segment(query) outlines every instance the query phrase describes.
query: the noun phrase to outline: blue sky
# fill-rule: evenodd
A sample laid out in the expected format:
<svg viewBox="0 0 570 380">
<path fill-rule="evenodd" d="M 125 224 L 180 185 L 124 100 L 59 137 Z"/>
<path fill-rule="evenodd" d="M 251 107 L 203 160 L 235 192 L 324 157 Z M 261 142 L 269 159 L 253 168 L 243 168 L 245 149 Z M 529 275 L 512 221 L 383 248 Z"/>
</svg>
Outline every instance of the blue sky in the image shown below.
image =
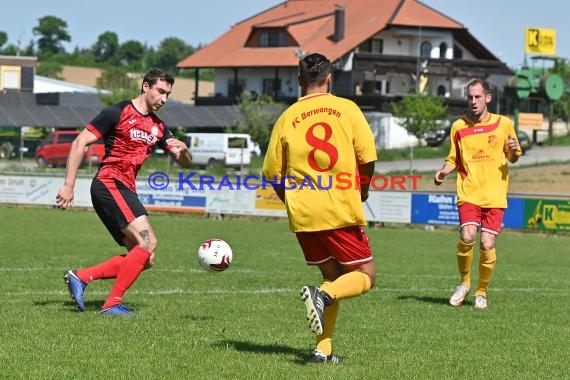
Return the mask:
<svg viewBox="0 0 570 380">
<path fill-rule="evenodd" d="M 90 47 L 100 34 L 106 31 L 114 31 L 118 36 L 121 43 L 131 38 L 155 47 L 166 37 L 177 37 L 194 46 L 210 43 L 238 22 L 282 2 L 282 0 L 214 0 L 202 1 L 172 0 L 167 2 L 119 0 L 25 0 L 7 2 L 3 7 L 0 30 L 8 33 L 9 43 L 16 43 L 19 38 L 25 47 L 33 37 L 32 30 L 38 23 L 38 19 L 47 15 L 56 16 L 66 21 L 73 42 L 64 45 L 69 52 L 76 46 Z M 524 27 L 554 28 L 557 33 L 557 55 L 570 59 L 570 24 L 569 20 L 570 0 L 543 0 L 539 2 L 522 2 L 518 0 L 424 0 L 423 2 L 464 25 L 474 36 L 497 56 L 511 67 L 520 67 L 524 58 Z"/>
</svg>

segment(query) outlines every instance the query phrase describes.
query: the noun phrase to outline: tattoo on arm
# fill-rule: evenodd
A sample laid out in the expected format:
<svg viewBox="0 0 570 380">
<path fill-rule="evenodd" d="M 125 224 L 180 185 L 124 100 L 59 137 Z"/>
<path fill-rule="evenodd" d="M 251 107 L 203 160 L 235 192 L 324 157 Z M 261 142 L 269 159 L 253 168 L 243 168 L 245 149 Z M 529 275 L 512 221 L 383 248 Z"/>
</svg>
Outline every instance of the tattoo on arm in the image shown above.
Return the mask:
<svg viewBox="0 0 570 380">
<path fill-rule="evenodd" d="M 150 251 L 150 234 L 148 230 L 143 230 L 139 232 L 139 234 L 142 238 L 143 239 L 143 243 L 142 246 L 145 250 Z"/>
</svg>

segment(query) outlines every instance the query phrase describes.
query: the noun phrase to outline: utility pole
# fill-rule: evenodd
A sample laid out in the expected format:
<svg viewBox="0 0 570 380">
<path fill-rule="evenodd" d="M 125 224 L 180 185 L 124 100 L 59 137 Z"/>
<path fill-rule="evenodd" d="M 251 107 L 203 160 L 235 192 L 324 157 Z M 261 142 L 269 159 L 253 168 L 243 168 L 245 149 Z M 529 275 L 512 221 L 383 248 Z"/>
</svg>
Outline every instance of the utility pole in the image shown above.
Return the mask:
<svg viewBox="0 0 570 380">
<path fill-rule="evenodd" d="M 415 92 L 419 94 L 420 84 L 420 79 L 421 59 L 421 47 L 422 31 L 422 27 L 420 24 L 418 34 L 418 41 L 417 58 L 416 69 L 415 88 Z"/>
</svg>

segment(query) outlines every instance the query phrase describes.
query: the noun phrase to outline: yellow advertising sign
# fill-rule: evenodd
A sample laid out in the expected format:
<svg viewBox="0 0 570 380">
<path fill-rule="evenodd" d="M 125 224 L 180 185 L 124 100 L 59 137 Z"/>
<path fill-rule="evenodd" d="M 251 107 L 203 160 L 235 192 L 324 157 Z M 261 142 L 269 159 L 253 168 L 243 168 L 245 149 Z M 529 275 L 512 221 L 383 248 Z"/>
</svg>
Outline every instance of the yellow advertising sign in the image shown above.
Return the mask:
<svg viewBox="0 0 570 380">
<path fill-rule="evenodd" d="M 525 35 L 525 53 L 537 54 L 556 55 L 556 29 L 534 28 L 526 28 Z"/>
<path fill-rule="evenodd" d="M 518 122 L 519 124 L 519 128 L 526 129 L 543 129 L 544 127 L 543 122 L 544 124 L 544 117 L 542 113 L 523 113 L 519 113 L 519 118 Z"/>
<path fill-rule="evenodd" d="M 281 200 L 277 196 L 271 185 L 265 188 L 260 187 L 256 189 L 256 195 L 255 208 L 258 209 L 281 210 L 285 211 L 286 210 L 285 206 Z"/>
</svg>

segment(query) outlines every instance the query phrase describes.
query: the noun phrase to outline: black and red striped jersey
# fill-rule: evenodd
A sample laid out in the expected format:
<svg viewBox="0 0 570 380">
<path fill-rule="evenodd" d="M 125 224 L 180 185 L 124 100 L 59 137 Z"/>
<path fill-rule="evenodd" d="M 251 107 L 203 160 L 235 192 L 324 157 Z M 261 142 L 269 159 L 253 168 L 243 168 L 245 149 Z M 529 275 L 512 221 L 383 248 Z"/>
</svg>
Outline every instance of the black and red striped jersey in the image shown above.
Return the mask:
<svg viewBox="0 0 570 380">
<path fill-rule="evenodd" d="M 153 152 L 157 145 L 166 151 L 168 150 L 166 140 L 174 136 L 155 113 L 142 114 L 136 109 L 130 99 L 104 109 L 86 126 L 88 130 L 104 141 L 105 147 L 105 153 L 95 178 L 116 178 L 136 192 L 136 176 L 143 163 Z"/>
</svg>

